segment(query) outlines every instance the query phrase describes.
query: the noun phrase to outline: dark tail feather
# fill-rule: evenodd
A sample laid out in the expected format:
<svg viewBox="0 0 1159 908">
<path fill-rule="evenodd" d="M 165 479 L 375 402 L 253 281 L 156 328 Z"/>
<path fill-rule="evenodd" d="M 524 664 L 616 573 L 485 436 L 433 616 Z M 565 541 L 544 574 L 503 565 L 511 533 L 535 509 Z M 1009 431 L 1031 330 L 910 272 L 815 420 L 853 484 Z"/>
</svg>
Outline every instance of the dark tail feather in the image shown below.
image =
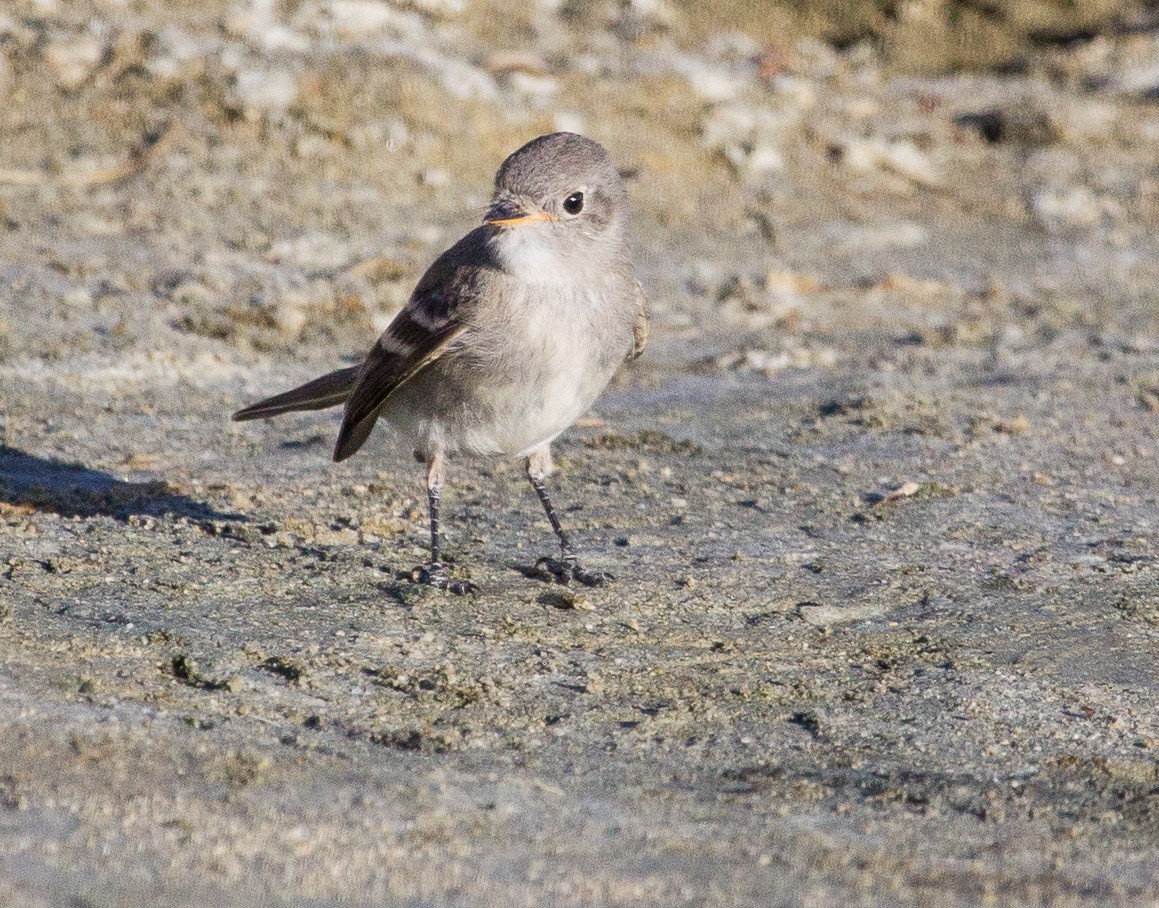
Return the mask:
<svg viewBox="0 0 1159 908">
<path fill-rule="evenodd" d="M 291 390 L 264 400 L 238 411 L 231 416 L 234 421 L 241 421 L 266 418 L 289 412 L 316 410 L 337 406 L 344 403 L 355 384 L 360 367 L 351 367 L 334 371 Z"/>
<path fill-rule="evenodd" d="M 376 412 L 356 423 L 351 423 L 345 419 L 342 424 L 333 455 L 333 459 L 338 462 L 346 459 L 355 453 L 365 442 L 371 433 L 377 420 L 378 413 Z"/>
</svg>

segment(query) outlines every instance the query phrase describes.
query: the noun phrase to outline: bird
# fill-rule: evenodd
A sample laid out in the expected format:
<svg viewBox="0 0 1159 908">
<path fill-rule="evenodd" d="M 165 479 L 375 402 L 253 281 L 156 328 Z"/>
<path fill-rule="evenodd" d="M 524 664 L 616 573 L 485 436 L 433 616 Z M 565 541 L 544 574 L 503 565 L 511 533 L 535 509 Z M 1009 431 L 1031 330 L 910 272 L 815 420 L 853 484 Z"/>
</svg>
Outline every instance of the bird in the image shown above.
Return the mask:
<svg viewBox="0 0 1159 908">
<path fill-rule="evenodd" d="M 551 500 L 546 483 L 554 470 L 550 445 L 590 407 L 621 365 L 640 356 L 648 342 L 650 310 L 632 262 L 627 191 L 608 151 L 596 141 L 574 133 L 556 132 L 533 139 L 509 155 L 497 170 L 491 202 L 482 222 L 439 256 L 419 280 L 405 306 L 394 317 L 360 365 L 342 368 L 233 413 L 234 421 L 262 419 L 289 412 L 344 407 L 332 459 L 342 462 L 360 449 L 381 417 L 426 466 L 430 540 L 430 560 L 411 571 L 412 580 L 459 595 L 477 591 L 473 583 L 453 578 L 442 557 L 439 513 L 448 460 L 462 454 L 520 458 L 559 544 L 560 556 L 539 558 L 535 573 L 557 582 L 599 586 L 613 577 L 583 566 Z"/>
</svg>

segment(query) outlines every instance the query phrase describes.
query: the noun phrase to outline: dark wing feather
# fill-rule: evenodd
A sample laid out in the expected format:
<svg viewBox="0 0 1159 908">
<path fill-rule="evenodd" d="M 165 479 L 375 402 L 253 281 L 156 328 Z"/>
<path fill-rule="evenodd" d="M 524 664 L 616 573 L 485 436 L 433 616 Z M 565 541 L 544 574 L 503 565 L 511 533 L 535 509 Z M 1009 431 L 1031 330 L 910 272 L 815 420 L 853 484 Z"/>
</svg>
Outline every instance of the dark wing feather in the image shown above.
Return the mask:
<svg viewBox="0 0 1159 908">
<path fill-rule="evenodd" d="M 349 367 L 329 373 L 288 391 L 261 401 L 240 410 L 232 415 L 233 421 L 241 421 L 266 418 L 289 412 L 323 409 L 341 404 L 347 399 L 359 373 L 359 367 Z"/>
<path fill-rule="evenodd" d="M 384 405 L 393 393 L 446 351 L 447 347 L 465 330 L 464 310 L 472 298 L 474 281 L 487 262 L 485 241 L 488 228 L 477 228 L 436 260 L 420 280 L 408 303 L 390 324 L 369 354 L 360 370 L 356 384 L 346 401 L 345 415 L 334 450 L 334 460 L 341 461 L 355 453 L 367 439 Z"/>
</svg>

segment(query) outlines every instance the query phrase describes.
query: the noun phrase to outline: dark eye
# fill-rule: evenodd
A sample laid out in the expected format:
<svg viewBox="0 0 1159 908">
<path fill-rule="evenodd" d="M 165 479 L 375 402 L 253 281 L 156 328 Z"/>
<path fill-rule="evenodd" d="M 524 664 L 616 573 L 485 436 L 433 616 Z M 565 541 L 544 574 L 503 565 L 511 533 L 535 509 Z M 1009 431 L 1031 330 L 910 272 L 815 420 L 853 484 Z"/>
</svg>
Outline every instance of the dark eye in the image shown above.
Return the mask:
<svg viewBox="0 0 1159 908">
<path fill-rule="evenodd" d="M 576 215 L 582 211 L 584 203 L 584 196 L 582 192 L 574 192 L 565 199 L 563 203 L 563 210 L 570 215 Z"/>
</svg>

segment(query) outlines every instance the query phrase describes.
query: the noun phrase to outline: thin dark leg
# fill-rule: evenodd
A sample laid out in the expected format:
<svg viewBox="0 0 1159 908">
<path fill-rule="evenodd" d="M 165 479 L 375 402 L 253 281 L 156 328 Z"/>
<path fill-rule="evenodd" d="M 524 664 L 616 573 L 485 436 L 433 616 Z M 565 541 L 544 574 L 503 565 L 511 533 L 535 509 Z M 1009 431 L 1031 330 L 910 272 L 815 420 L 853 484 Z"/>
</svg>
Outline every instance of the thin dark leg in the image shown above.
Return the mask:
<svg viewBox="0 0 1159 908">
<path fill-rule="evenodd" d="M 459 595 L 475 591 L 475 586 L 467 582 L 450 579 L 445 565 L 441 559 L 441 542 L 439 514 L 441 496 L 442 472 L 441 458 L 432 460 L 428 478 L 428 498 L 430 533 L 430 560 L 427 566 L 417 568 L 411 573 L 415 580 Z"/>
<path fill-rule="evenodd" d="M 541 502 L 547 517 L 560 543 L 563 560 L 573 562 L 577 559 L 572 550 L 569 538 L 562 526 L 546 488 L 541 478 L 529 474 L 529 480 Z"/>
<path fill-rule="evenodd" d="M 441 490 L 438 486 L 428 488 L 428 497 L 430 532 L 430 562 L 432 571 L 444 568 L 441 561 L 439 511 Z"/>
<path fill-rule="evenodd" d="M 541 476 L 535 474 L 529 468 L 528 477 L 542 504 L 547 517 L 560 543 L 561 559 L 541 558 L 537 563 L 537 567 L 546 569 L 557 582 L 564 583 L 573 578 L 583 584 L 591 586 L 598 586 L 613 578 L 609 574 L 599 571 L 589 571 L 582 566 L 572 548 L 570 540 L 560 521 Z"/>
</svg>

